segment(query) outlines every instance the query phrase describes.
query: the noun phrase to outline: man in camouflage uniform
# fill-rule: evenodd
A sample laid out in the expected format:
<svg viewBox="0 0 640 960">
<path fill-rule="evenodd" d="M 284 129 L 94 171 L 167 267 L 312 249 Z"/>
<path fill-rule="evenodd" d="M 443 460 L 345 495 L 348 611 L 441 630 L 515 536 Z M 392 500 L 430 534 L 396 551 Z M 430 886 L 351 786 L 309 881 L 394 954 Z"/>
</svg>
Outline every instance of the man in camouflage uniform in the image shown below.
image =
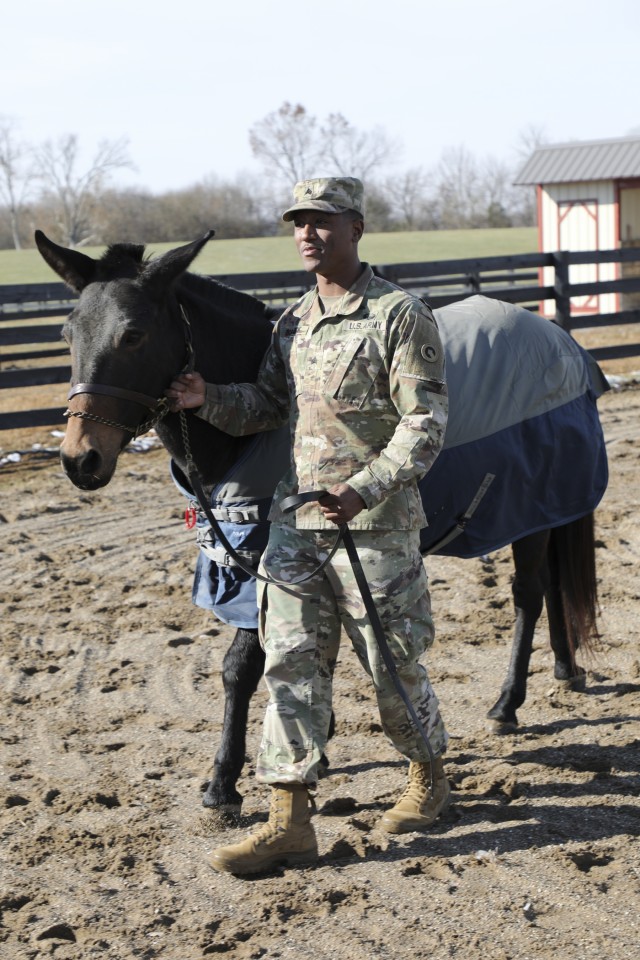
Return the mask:
<svg viewBox="0 0 640 960">
<path fill-rule="evenodd" d="M 238 874 L 256 873 L 278 863 L 302 863 L 317 858 L 317 845 L 310 817 L 309 787 L 314 787 L 331 717 L 332 681 L 343 626 L 374 685 L 384 732 L 400 753 L 410 761 L 408 786 L 397 804 L 383 816 L 379 826 L 392 833 L 428 828 L 447 805 L 449 790 L 441 759 L 447 740 L 435 695 L 419 658 L 434 639 L 426 574 L 419 550 L 419 532 L 426 522 L 417 483 L 430 467 L 443 444 L 448 407 L 442 346 L 433 314 L 426 305 L 399 288 L 374 276 L 370 267 L 359 260 L 358 244 L 364 229 L 362 184 L 354 178 L 324 178 L 299 182 L 294 189 L 294 203 L 282 216 L 294 222 L 294 236 L 305 269 L 316 273 L 317 285 L 279 318 L 255 384 L 208 385 L 197 373 L 179 377 L 168 392 L 176 408 L 198 408 L 196 413 L 232 435 L 251 434 L 291 423 L 292 465 L 274 493 L 269 542 L 261 564 L 271 577 L 290 584 L 326 558 L 335 539 L 335 524 L 348 522 L 400 677 L 427 734 L 435 760 L 432 772 L 429 754 L 385 668 L 344 548 L 340 548 L 322 572 L 300 585 L 261 587 L 261 638 L 266 654 L 265 679 L 270 696 L 257 766 L 258 779 L 273 786 L 269 822 L 247 841 L 213 851 L 212 867 Z M 321 489 L 328 495 L 285 517 L 278 504 L 289 495 Z"/>
</svg>

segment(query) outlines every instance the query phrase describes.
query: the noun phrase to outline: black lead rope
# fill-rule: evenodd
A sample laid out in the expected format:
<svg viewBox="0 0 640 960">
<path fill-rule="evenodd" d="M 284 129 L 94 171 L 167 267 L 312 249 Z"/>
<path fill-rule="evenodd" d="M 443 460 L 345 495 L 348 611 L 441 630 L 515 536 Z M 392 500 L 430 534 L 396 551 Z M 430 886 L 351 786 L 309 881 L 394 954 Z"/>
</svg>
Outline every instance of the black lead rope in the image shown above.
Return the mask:
<svg viewBox="0 0 640 960">
<path fill-rule="evenodd" d="M 316 576 L 330 561 L 335 554 L 341 542 L 344 544 L 381 656 L 397 692 L 401 698 L 415 727 L 426 746 L 431 762 L 431 793 L 435 794 L 434 752 L 423 724 L 417 714 L 403 684 L 398 675 L 394 660 L 386 640 L 385 633 L 370 590 L 351 532 L 345 523 L 339 524 L 337 538 L 325 560 L 309 574 L 295 580 L 287 581 L 279 581 L 269 576 L 264 576 L 244 563 L 226 538 L 207 503 L 197 471 L 192 469 L 189 473 L 189 480 L 200 504 L 217 537 L 234 560 L 244 571 L 265 583 L 280 586 L 290 586 L 306 582 Z M 310 502 L 316 502 L 326 494 L 325 490 L 311 491 L 286 498 L 280 502 L 280 509 L 285 515 Z"/>
<path fill-rule="evenodd" d="M 231 544 L 223 532 L 210 507 L 203 489 L 197 470 L 192 468 L 187 471 L 188 479 L 199 505 L 207 519 L 217 538 L 238 567 L 250 576 L 264 583 L 284 587 L 300 585 L 311 580 L 327 566 L 335 554 L 343 537 L 343 533 L 339 530 L 335 540 L 326 558 L 309 573 L 291 580 L 281 581 L 268 575 L 264 575 L 247 564 Z"/>
<path fill-rule="evenodd" d="M 402 700 L 415 727 L 426 747 L 431 761 L 431 794 L 435 796 L 434 752 L 423 724 L 418 716 L 400 679 L 363 569 L 357 551 L 351 532 L 345 523 L 338 525 L 338 534 L 327 557 L 310 573 L 292 581 L 279 581 L 252 568 L 241 558 L 226 537 L 214 516 L 203 489 L 199 473 L 191 452 L 186 417 L 183 410 L 179 412 L 186 457 L 187 476 L 201 508 L 217 538 L 234 561 L 245 573 L 267 584 L 284 587 L 296 585 L 309 581 L 324 569 L 334 556 L 341 542 L 344 544 L 381 656 L 398 694 Z M 287 498 L 280 502 L 280 510 L 286 514 L 310 502 L 316 502 L 328 493 L 323 490 L 304 492 Z"/>
<path fill-rule="evenodd" d="M 386 640 L 384 629 L 372 596 L 350 529 L 346 523 L 339 524 L 340 537 L 346 550 L 380 653 L 397 692 L 403 701 L 411 719 L 427 748 L 431 763 L 431 785 L 432 797 L 435 793 L 435 776 L 433 766 L 435 756 L 426 731 L 414 708 L 403 684 L 398 675 L 394 660 Z M 284 499 L 280 504 L 280 509 L 285 514 L 297 509 L 305 503 L 318 501 L 322 497 L 327 495 L 327 491 L 319 490 L 296 495 Z"/>
</svg>

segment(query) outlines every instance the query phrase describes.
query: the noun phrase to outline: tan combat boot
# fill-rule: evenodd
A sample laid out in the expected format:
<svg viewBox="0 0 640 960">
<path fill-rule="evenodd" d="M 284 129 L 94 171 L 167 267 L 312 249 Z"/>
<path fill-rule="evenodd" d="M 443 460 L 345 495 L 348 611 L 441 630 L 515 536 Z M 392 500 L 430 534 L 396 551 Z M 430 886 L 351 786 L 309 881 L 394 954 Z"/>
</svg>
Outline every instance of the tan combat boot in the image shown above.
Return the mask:
<svg viewBox="0 0 640 960">
<path fill-rule="evenodd" d="M 307 786 L 301 783 L 273 785 L 270 810 L 268 822 L 256 833 L 239 843 L 214 850 L 209 861 L 214 870 L 236 874 L 251 874 L 265 871 L 278 864 L 289 865 L 308 863 L 317 859 L 318 852 L 315 834 L 310 818 L 315 805 L 309 794 Z"/>
<path fill-rule="evenodd" d="M 437 818 L 448 806 L 450 794 L 450 788 L 444 772 L 442 757 L 438 755 L 433 762 L 433 778 L 434 782 L 432 794 L 432 782 L 431 763 L 411 761 L 409 771 L 409 781 L 402 795 L 395 805 L 385 813 L 377 825 L 389 833 L 402 833 L 422 830 L 432 825 Z"/>
</svg>

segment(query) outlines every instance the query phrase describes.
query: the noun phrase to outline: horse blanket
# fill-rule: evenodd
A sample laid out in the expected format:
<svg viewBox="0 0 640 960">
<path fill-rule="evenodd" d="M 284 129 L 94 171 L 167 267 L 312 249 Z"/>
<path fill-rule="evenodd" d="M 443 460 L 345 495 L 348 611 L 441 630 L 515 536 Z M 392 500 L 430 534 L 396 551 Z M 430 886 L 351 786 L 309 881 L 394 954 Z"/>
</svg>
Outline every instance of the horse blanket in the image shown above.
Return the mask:
<svg viewBox="0 0 640 960">
<path fill-rule="evenodd" d="M 484 555 L 536 531 L 562 525 L 594 511 L 606 488 L 608 477 L 606 452 L 595 400 L 609 387 L 596 362 L 561 327 L 522 308 L 479 295 L 434 311 L 445 349 L 450 408 L 444 448 L 420 486 L 428 524 L 421 534 L 422 552 L 467 557 Z M 265 518 L 276 484 L 287 467 L 289 453 L 286 427 L 272 433 L 256 435 L 240 462 L 212 493 L 212 509 L 232 545 L 258 558 L 269 533 Z M 221 620 L 237 627 L 256 628 L 255 581 L 236 566 L 229 565 L 202 516 L 198 517 L 200 550 L 193 588 L 193 602 L 213 611 Z M 185 495 L 192 496 L 174 469 L 174 478 Z"/>
<path fill-rule="evenodd" d="M 475 512 L 458 537 L 434 552 L 461 557 L 480 556 L 539 530 L 561 525 L 593 512 L 604 493 L 608 479 L 606 451 L 595 400 L 609 387 L 594 359 L 557 325 L 520 307 L 477 295 L 435 311 L 445 349 L 450 411 L 443 451 L 420 484 L 428 525 L 421 533 L 422 550 L 430 551 L 473 500 L 487 474 L 494 477 Z"/>
</svg>

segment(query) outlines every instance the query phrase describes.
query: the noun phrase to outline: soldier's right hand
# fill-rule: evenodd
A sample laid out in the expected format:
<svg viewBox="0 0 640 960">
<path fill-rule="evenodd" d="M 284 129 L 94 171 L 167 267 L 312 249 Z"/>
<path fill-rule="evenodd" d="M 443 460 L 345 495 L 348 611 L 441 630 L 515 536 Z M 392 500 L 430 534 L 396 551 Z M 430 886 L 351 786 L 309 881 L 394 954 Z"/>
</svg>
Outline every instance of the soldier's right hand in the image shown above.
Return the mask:
<svg viewBox="0 0 640 960">
<path fill-rule="evenodd" d="M 200 407 L 206 399 L 206 382 L 200 374 L 195 371 L 191 373 L 179 374 L 164 393 L 170 401 L 170 408 L 172 412 L 177 412 L 183 409 L 191 409 Z"/>
</svg>

